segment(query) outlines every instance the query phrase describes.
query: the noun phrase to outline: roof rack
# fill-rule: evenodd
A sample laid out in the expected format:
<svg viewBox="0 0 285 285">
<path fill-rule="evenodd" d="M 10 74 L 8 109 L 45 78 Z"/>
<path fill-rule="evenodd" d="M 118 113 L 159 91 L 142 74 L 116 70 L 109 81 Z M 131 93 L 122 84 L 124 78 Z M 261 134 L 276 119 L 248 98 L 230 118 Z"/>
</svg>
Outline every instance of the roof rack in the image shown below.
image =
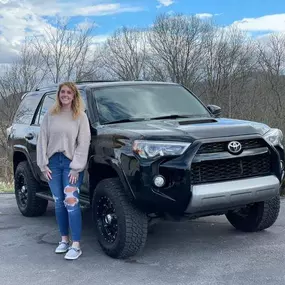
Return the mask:
<svg viewBox="0 0 285 285">
<path fill-rule="evenodd" d="M 90 80 L 90 81 L 88 80 L 86 81 L 76 81 L 75 84 L 80 84 L 89 83 L 93 83 L 108 82 L 117 82 L 121 80 Z"/>
<path fill-rule="evenodd" d="M 88 81 L 88 80 L 86 81 L 76 81 L 73 83 L 78 84 L 92 83 L 109 82 L 116 82 L 121 80 L 92 80 Z M 46 85 L 48 86 L 36 87 L 31 90 L 32 91 L 39 91 L 47 89 L 54 87 L 58 87 L 60 83 L 53 83 L 55 84 Z"/>
<path fill-rule="evenodd" d="M 36 87 L 31 90 L 32 91 L 38 91 L 51 88 L 54 87 L 56 87 L 57 88 L 59 84 L 55 83 L 56 84 L 53 84 L 41 87 Z"/>
</svg>

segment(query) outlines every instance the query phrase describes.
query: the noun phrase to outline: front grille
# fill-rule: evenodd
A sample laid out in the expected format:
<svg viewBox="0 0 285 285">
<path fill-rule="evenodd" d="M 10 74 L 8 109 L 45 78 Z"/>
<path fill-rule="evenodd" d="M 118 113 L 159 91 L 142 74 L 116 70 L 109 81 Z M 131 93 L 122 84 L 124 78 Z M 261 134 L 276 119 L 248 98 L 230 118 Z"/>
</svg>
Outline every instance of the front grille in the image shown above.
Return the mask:
<svg viewBox="0 0 285 285">
<path fill-rule="evenodd" d="M 236 158 L 228 159 L 224 159 L 212 161 L 205 161 L 197 163 L 192 163 L 191 174 L 191 180 L 192 184 L 198 184 L 212 182 L 223 181 L 237 179 L 252 177 L 257 176 L 262 176 L 267 175 L 271 173 L 271 168 L 270 155 L 268 152 L 267 154 L 245 157 Z"/>
<path fill-rule="evenodd" d="M 206 143 L 202 145 L 197 153 L 197 154 L 212 153 L 228 151 L 227 148 L 227 146 L 230 141 L 224 141 L 222 142 Z M 244 140 L 238 140 L 242 145 L 242 149 L 244 150 L 248 149 L 252 149 L 256 148 L 265 147 L 266 145 L 265 141 L 262 139 L 248 139 Z"/>
</svg>

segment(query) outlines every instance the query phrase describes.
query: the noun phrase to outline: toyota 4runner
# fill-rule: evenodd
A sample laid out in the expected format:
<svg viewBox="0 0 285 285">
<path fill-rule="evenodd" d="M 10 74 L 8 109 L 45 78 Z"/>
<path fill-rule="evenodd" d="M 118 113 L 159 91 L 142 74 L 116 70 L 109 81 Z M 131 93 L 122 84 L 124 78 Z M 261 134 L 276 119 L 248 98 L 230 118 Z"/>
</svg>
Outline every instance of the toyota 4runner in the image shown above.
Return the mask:
<svg viewBox="0 0 285 285">
<path fill-rule="evenodd" d="M 193 93 L 181 85 L 172 83 L 135 81 L 131 82 L 112 82 L 78 82 L 77 85 L 84 100 L 87 114 L 90 122 L 91 135 L 90 150 L 83 183 L 80 194 L 81 206 L 90 207 L 99 244 L 107 255 L 116 258 L 126 258 L 136 254 L 143 249 L 147 238 L 148 226 L 154 218 L 171 217 L 175 220 L 185 217 L 189 219 L 212 215 L 225 215 L 228 220 L 236 229 L 248 232 L 264 230 L 272 225 L 278 217 L 280 204 L 280 188 L 283 178 L 283 168 L 284 154 L 282 143 L 282 132 L 257 122 L 220 118 L 221 109 L 214 105 L 205 106 Z M 8 133 L 9 154 L 14 168 L 15 196 L 20 212 L 25 216 L 38 216 L 44 214 L 49 200 L 53 200 L 49 187 L 36 163 L 36 145 L 42 119 L 44 115 L 54 103 L 58 86 L 53 85 L 29 92 L 24 95 Z"/>
</svg>

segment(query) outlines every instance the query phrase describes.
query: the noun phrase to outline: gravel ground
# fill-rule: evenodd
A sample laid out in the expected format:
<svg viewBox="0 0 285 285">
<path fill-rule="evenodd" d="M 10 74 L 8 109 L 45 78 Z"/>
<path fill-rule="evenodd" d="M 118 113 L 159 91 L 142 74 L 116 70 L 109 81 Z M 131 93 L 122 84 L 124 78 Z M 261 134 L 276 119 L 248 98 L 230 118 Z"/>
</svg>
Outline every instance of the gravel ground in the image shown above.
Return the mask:
<svg viewBox="0 0 285 285">
<path fill-rule="evenodd" d="M 284 265 L 285 259 L 285 200 L 282 199 L 282 205 L 280 215 L 276 223 L 269 229 L 260 233 L 247 234 L 236 231 L 227 221 L 224 216 L 203 218 L 195 220 L 176 223 L 172 222 L 163 222 L 157 225 L 154 232 L 149 234 L 146 246 L 142 254 L 129 260 L 119 260 L 111 259 L 102 252 L 96 240 L 92 226 L 90 211 L 84 212 L 83 235 L 82 245 L 83 255 L 76 261 L 65 261 L 62 255 L 57 255 L 53 253 L 59 239 L 52 202 L 45 216 L 34 218 L 24 218 L 17 209 L 14 194 L 0 194 L 0 285 L 11 285 L 58 284 L 62 285 L 97 284 L 128 284 L 132 285 L 147 284 L 163 285 L 170 284 L 200 285 L 205 284 L 217 285 L 228 284 L 256 284 L 260 285 L 264 284 L 285 285 Z"/>
</svg>

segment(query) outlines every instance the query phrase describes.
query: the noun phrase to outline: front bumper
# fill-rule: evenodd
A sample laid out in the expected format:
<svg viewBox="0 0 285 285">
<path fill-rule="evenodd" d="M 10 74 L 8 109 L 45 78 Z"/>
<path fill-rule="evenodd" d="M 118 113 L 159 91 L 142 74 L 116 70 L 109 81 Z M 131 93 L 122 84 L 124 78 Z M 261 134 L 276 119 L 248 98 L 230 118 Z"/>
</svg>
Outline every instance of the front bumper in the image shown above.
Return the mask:
<svg viewBox="0 0 285 285">
<path fill-rule="evenodd" d="M 263 201 L 271 198 L 279 194 L 280 182 L 275 175 L 244 179 L 222 182 L 197 185 L 192 186 L 192 197 L 185 212 L 185 213 L 190 214 L 207 211 L 211 211 L 245 205 L 251 203 Z"/>
<path fill-rule="evenodd" d="M 149 213 L 171 212 L 179 215 L 190 214 L 204 215 L 208 212 L 213 213 L 222 212 L 234 207 L 243 206 L 247 204 L 268 199 L 279 193 L 280 183 L 282 176 L 280 164 L 280 156 L 276 149 L 266 143 L 262 138 L 254 136 L 202 140 L 193 142 L 190 148 L 181 156 L 171 159 L 162 158 L 155 161 L 141 160 L 135 156 L 125 155 L 121 157 L 124 174 L 136 200 L 143 210 Z M 237 140 L 243 143 L 244 151 L 238 155 L 232 155 L 225 148 L 226 141 Z M 163 176 L 166 182 L 163 187 L 154 186 L 154 177 L 158 175 Z"/>
</svg>

